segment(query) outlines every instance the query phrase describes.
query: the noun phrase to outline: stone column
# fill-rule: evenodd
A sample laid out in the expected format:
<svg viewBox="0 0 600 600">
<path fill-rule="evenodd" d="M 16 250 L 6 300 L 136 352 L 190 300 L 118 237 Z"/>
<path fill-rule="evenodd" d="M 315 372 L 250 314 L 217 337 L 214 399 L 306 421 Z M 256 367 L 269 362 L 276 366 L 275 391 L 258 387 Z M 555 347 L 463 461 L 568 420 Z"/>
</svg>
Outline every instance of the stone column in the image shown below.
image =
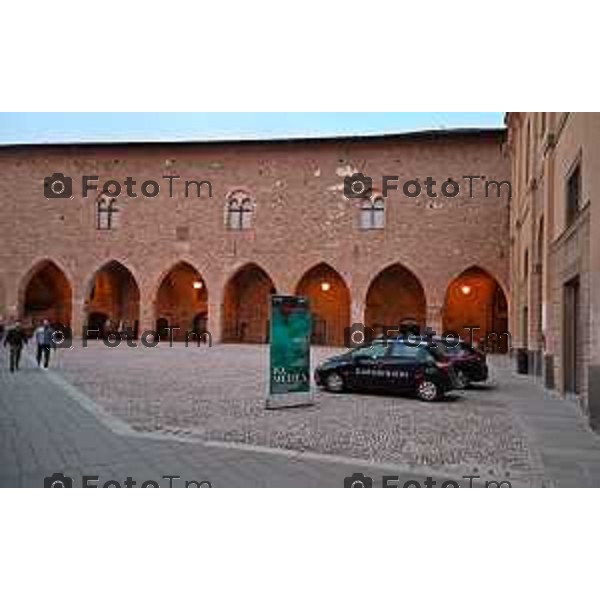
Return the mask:
<svg viewBox="0 0 600 600">
<path fill-rule="evenodd" d="M 278 276 L 273 274 L 275 287 L 279 295 L 296 295 L 296 289 L 295 284 L 297 283 L 294 276 L 293 277 L 291 273 Z"/>
<path fill-rule="evenodd" d="M 221 294 L 217 295 L 213 294 L 209 295 L 208 308 L 208 332 L 210 333 L 211 341 L 213 344 L 222 342 L 222 324 L 223 298 Z"/>
<path fill-rule="evenodd" d="M 5 306 L 3 315 L 6 322 L 22 316 L 19 312 L 18 283 L 16 279 L 12 279 L 8 276 L 4 279 L 5 291 Z"/>
<path fill-rule="evenodd" d="M 365 308 L 364 303 L 359 299 L 355 298 L 351 293 L 351 308 L 350 315 L 351 325 L 355 323 L 359 323 L 364 324 L 365 314 L 364 316 Z"/>
<path fill-rule="evenodd" d="M 443 305 L 438 303 L 434 304 L 427 305 L 426 318 L 426 327 L 436 333 L 432 334 L 434 335 L 440 336 L 444 334 L 443 328 Z"/>
<path fill-rule="evenodd" d="M 142 289 L 140 292 L 140 302 L 138 335 L 141 336 L 144 331 L 154 331 L 156 327 L 155 310 L 155 304 L 154 299 L 147 290 Z"/>
<path fill-rule="evenodd" d="M 0 274 L 0 319 L 5 320 L 7 316 L 6 293 L 3 278 Z"/>
<path fill-rule="evenodd" d="M 71 325 L 74 338 L 81 338 L 83 335 L 83 328 L 87 323 L 86 301 L 84 297 L 79 290 L 74 289 L 73 293 L 71 315 Z"/>
</svg>

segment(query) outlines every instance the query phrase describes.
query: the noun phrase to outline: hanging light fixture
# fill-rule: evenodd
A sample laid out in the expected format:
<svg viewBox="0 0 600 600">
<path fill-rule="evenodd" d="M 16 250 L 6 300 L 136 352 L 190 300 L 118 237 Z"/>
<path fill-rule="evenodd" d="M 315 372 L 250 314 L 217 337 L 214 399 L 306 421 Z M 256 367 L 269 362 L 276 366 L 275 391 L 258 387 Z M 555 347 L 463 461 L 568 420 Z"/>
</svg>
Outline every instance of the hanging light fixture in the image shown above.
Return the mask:
<svg viewBox="0 0 600 600">
<path fill-rule="evenodd" d="M 202 289 L 203 285 L 204 284 L 200 281 L 195 281 L 193 284 L 193 288 L 199 290 L 197 289 Z"/>
<path fill-rule="evenodd" d="M 460 288 L 463 295 L 468 295 L 470 294 L 472 290 L 471 286 L 467 285 L 462 285 L 461 288 Z"/>
<path fill-rule="evenodd" d="M 326 281 L 325 281 L 321 283 L 321 287 L 320 285 L 322 291 L 325 292 L 329 291 L 331 287 L 330 283 Z"/>
</svg>

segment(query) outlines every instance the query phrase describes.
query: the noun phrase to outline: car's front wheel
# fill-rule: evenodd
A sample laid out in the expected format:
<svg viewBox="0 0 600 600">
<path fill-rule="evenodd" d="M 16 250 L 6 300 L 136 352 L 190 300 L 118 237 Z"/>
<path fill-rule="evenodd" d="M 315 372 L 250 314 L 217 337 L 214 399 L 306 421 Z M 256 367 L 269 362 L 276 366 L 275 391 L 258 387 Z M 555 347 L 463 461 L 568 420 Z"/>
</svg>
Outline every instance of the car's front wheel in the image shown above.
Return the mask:
<svg viewBox="0 0 600 600">
<path fill-rule="evenodd" d="M 339 373 L 335 372 L 331 372 L 326 376 L 325 381 L 325 388 L 330 392 L 337 393 L 343 391 L 344 387 L 344 381 L 342 377 Z"/>
<path fill-rule="evenodd" d="M 425 380 L 420 382 L 417 388 L 417 394 L 420 400 L 429 402 L 437 400 L 440 395 L 438 387 L 433 381 Z"/>
</svg>

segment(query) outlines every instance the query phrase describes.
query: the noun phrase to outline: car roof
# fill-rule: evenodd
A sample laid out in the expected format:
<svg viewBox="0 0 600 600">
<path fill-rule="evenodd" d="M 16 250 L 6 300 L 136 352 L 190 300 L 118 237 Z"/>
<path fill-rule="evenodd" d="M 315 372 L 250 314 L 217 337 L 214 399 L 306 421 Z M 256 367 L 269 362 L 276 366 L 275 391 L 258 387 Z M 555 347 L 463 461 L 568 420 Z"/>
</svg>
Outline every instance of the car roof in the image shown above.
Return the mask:
<svg viewBox="0 0 600 600">
<path fill-rule="evenodd" d="M 406 340 L 401 337 L 398 338 L 388 337 L 384 338 L 374 339 L 371 345 L 389 345 L 393 344 L 402 345 L 415 348 L 420 347 L 426 348 L 427 346 L 424 339 L 420 340 L 417 344 L 418 337 L 415 341 L 410 340 Z"/>
<path fill-rule="evenodd" d="M 422 341 L 426 341 L 431 338 L 425 335 L 415 334 L 400 334 L 396 336 L 391 335 L 387 336 L 380 334 L 373 339 L 373 342 L 381 343 L 385 341 L 403 342 L 415 340 L 420 339 Z M 440 336 L 436 335 L 431 337 L 432 341 L 441 342 L 447 341 L 448 336 L 453 342 L 458 341 L 462 343 L 469 343 L 461 337 L 456 337 L 450 334 L 446 336 Z"/>
</svg>

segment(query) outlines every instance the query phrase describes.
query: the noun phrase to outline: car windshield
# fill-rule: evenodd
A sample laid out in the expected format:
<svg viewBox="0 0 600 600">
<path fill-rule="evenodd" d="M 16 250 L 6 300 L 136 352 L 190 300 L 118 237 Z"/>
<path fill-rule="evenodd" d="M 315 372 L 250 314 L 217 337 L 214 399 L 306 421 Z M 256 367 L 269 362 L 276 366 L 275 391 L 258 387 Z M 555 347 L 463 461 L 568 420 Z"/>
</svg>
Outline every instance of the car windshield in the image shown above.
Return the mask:
<svg viewBox="0 0 600 600">
<path fill-rule="evenodd" d="M 418 346 L 411 345 L 397 342 L 393 344 L 391 352 L 391 356 L 395 358 L 403 358 L 414 359 L 417 355 L 418 350 Z"/>
<path fill-rule="evenodd" d="M 383 343 L 377 342 L 372 345 L 363 347 L 357 349 L 352 352 L 352 358 L 360 357 L 375 358 L 379 358 L 383 356 L 387 353 L 387 345 Z"/>
</svg>

